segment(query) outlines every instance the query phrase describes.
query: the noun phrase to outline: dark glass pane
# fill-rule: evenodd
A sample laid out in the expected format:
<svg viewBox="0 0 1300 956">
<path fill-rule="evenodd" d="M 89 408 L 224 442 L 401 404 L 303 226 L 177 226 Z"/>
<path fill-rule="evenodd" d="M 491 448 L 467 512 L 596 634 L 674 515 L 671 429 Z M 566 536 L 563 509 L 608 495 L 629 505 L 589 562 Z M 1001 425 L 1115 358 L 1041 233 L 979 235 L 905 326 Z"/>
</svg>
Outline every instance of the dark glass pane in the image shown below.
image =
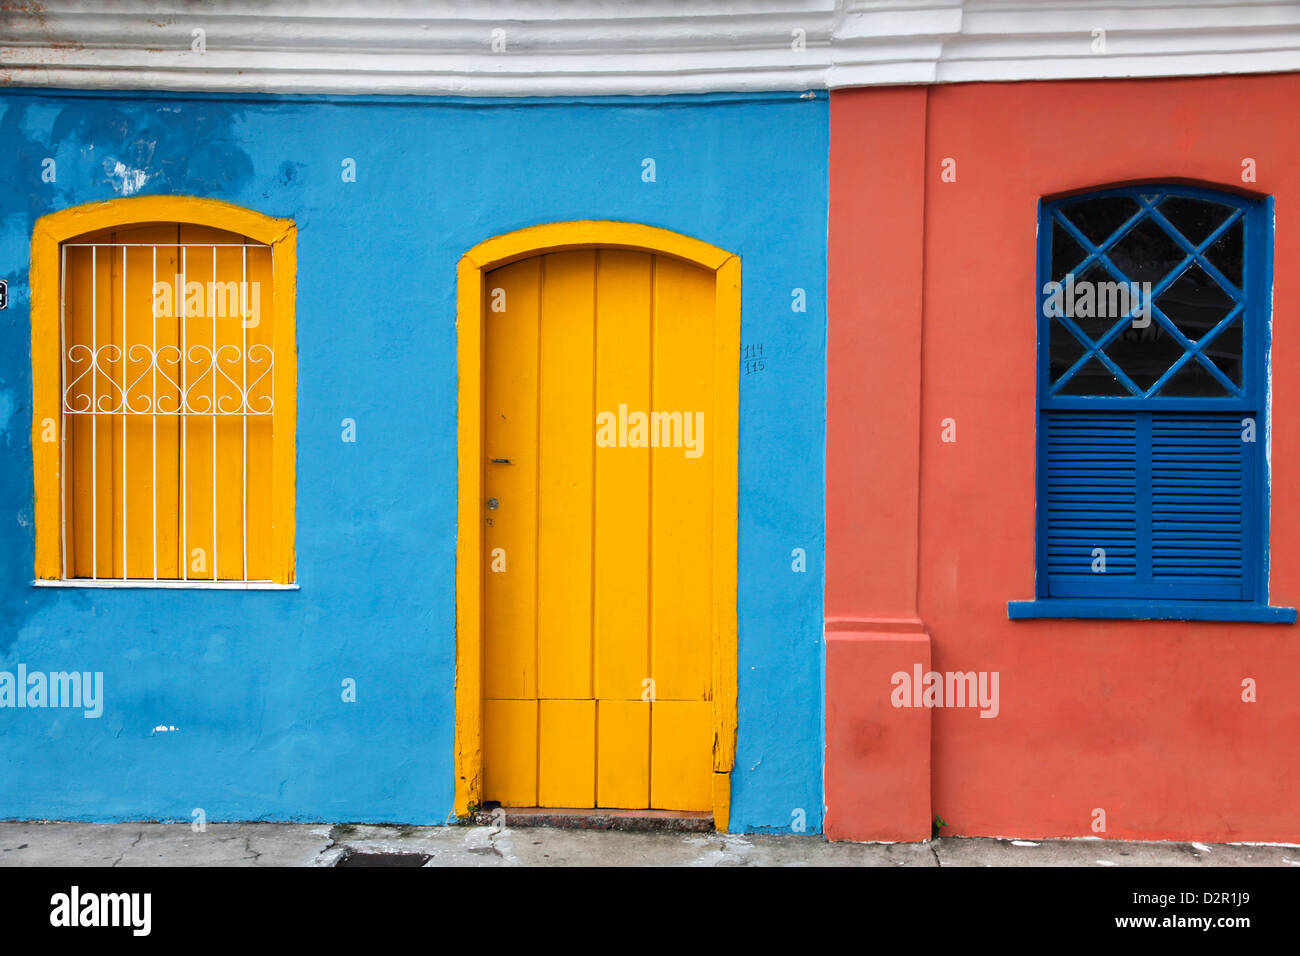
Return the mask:
<svg viewBox="0 0 1300 956">
<path fill-rule="evenodd" d="M 1080 200 L 1064 206 L 1062 210 L 1070 221 L 1095 245 L 1099 245 L 1134 214 L 1138 211 L 1139 206 L 1133 199 L 1126 197 L 1106 197 Z"/>
<path fill-rule="evenodd" d="M 1131 280 L 1155 284 L 1183 261 L 1186 255 L 1183 251 L 1161 226 L 1148 217 L 1128 232 L 1108 253 L 1110 260 Z"/>
<path fill-rule="evenodd" d="M 1095 357 L 1066 382 L 1059 394 L 1078 396 L 1092 395 L 1103 396 L 1131 396 L 1131 392 L 1115 378 L 1112 373 Z"/>
<path fill-rule="evenodd" d="M 1097 263 L 1070 284 L 1062 284 L 1062 309 L 1093 341 L 1097 341 L 1129 313 L 1126 307 L 1128 301 L 1127 288 L 1122 295 L 1115 295 L 1118 283 L 1110 273 Z"/>
<path fill-rule="evenodd" d="M 1243 243 L 1243 220 L 1238 220 L 1217 240 L 1207 249 L 1206 256 L 1210 262 L 1223 273 L 1225 277 L 1240 289 L 1242 285 Z"/>
<path fill-rule="evenodd" d="M 1218 335 L 1202 349 L 1202 353 L 1206 356 L 1238 386 L 1242 385 L 1243 350 L 1242 345 L 1242 322 L 1238 318 L 1226 329 Z"/>
<path fill-rule="evenodd" d="M 1219 381 L 1198 361 L 1194 358 L 1189 361 L 1163 386 L 1158 394 L 1167 397 L 1220 397 L 1229 394 Z"/>
<path fill-rule="evenodd" d="M 1199 199 L 1175 196 L 1167 198 L 1158 206 L 1159 210 L 1191 244 L 1198 245 L 1206 238 L 1232 214 L 1232 208 L 1221 204 Z"/>
<path fill-rule="evenodd" d="M 1206 272 L 1194 263 L 1155 301 L 1158 306 L 1190 340 L 1196 341 L 1221 321 L 1236 303 Z"/>
<path fill-rule="evenodd" d="M 1050 332 L 1050 380 L 1054 383 L 1077 362 L 1086 350 L 1073 334 L 1057 322 L 1052 322 Z"/>
<path fill-rule="evenodd" d="M 1135 328 L 1130 324 L 1106 347 L 1105 352 L 1144 392 L 1154 384 L 1184 352 L 1183 347 L 1175 340 L 1174 336 L 1157 321 L 1152 320 L 1151 324 L 1144 328 Z"/>
<path fill-rule="evenodd" d="M 1058 222 L 1053 221 L 1051 276 L 1053 281 L 1063 281 L 1065 275 L 1082 263 L 1087 255 L 1082 248 Z"/>
</svg>

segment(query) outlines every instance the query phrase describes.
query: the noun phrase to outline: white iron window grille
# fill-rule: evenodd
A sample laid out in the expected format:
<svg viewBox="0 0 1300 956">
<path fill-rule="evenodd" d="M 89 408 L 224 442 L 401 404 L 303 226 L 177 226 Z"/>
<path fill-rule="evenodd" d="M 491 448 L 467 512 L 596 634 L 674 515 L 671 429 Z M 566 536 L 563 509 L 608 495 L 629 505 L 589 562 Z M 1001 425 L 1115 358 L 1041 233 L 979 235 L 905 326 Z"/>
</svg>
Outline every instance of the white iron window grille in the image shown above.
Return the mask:
<svg viewBox="0 0 1300 956">
<path fill-rule="evenodd" d="M 68 242 L 61 246 L 60 353 L 62 357 L 60 455 L 63 580 L 101 582 L 268 582 L 270 523 L 269 489 L 272 415 L 275 407 L 274 360 L 270 328 L 270 246 L 251 242 Z"/>
</svg>

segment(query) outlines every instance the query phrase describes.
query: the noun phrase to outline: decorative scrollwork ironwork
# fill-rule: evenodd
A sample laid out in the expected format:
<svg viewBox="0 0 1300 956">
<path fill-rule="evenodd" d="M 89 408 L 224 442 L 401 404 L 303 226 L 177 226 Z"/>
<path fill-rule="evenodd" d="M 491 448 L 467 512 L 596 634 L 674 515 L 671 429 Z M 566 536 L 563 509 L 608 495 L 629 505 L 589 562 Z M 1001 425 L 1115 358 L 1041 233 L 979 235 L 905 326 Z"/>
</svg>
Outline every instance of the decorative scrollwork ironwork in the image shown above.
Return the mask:
<svg viewBox="0 0 1300 956">
<path fill-rule="evenodd" d="M 218 346 L 194 345 L 187 347 L 182 364 L 182 349 L 174 344 L 151 347 L 140 342 L 127 347 L 125 367 L 116 377 L 108 367 L 122 362 L 122 347 L 110 343 L 93 348 L 80 342 L 67 348 L 63 409 L 66 414 L 235 416 L 244 415 L 269 415 L 274 412 L 273 383 L 274 352 L 269 345 L 259 343 L 243 348 L 232 343 Z"/>
</svg>

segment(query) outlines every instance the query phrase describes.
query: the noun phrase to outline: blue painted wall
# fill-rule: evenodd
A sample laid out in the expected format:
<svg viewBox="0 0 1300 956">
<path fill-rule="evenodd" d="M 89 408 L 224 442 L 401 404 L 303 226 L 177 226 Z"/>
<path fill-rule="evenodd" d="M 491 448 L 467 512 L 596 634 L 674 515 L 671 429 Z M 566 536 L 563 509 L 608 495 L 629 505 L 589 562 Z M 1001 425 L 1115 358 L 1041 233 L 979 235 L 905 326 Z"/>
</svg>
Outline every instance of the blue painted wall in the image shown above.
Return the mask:
<svg viewBox="0 0 1300 956">
<path fill-rule="evenodd" d="M 456 480 L 455 266 L 462 252 L 486 238 L 538 223 L 579 219 L 633 220 L 682 232 L 739 254 L 743 268 L 743 346 L 762 346 L 765 370 L 740 374 L 739 733 L 731 822 L 735 830 L 788 829 L 800 809 L 811 833 L 821 829 L 827 99 L 782 95 L 515 102 L 271 97 L 241 98 L 8 91 L 0 96 L 0 276 L 9 279 L 11 304 L 0 316 L 0 669 L 103 671 L 105 712 L 98 720 L 67 710 L 0 709 L 0 818 L 187 819 L 200 807 L 210 819 L 443 822 L 453 805 L 454 563 Z M 215 197 L 298 223 L 298 592 L 34 589 L 30 350 L 27 279 L 32 223 L 44 213 L 124 194 L 124 170 L 146 174 L 140 192 Z M 356 444 L 340 441 L 343 418 L 357 420 Z M 792 549 L 806 549 L 807 572 L 792 572 Z M 341 161 L 356 159 L 357 182 L 342 182 Z M 791 311 L 794 288 L 807 290 L 807 312 Z M 56 160 L 57 181 L 41 182 L 43 158 Z M 657 182 L 641 181 L 644 157 L 656 160 Z M 357 702 L 343 703 L 340 684 L 357 680 Z"/>
</svg>

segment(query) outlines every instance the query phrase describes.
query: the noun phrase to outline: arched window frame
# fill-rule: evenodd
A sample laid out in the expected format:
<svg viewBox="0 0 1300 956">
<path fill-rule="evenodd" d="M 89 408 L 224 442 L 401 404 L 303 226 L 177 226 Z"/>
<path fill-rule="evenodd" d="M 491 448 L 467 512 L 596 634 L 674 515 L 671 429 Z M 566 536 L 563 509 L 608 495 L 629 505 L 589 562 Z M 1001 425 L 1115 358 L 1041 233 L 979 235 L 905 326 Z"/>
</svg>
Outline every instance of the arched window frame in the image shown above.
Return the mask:
<svg viewBox="0 0 1300 956">
<path fill-rule="evenodd" d="M 296 269 L 296 227 L 291 220 L 274 218 L 222 201 L 184 196 L 142 196 L 117 199 L 70 208 L 39 218 L 33 229 L 30 272 L 33 411 L 31 439 L 33 452 L 36 539 L 34 568 L 36 583 L 81 586 L 240 588 L 292 586 L 294 581 L 296 376 L 295 317 Z M 237 233 L 271 248 L 273 284 L 274 353 L 277 395 L 273 416 L 272 530 L 272 580 L 269 585 L 238 581 L 157 581 L 139 579 L 98 583 L 63 577 L 60 456 L 61 433 L 58 441 L 44 441 L 48 423 L 61 421 L 61 244 L 92 232 L 153 222 L 191 224 Z"/>
<path fill-rule="evenodd" d="M 1011 618 L 1055 617 L 1259 621 L 1295 623 L 1296 609 L 1268 607 L 1268 453 L 1269 352 L 1271 341 L 1273 204 L 1271 198 L 1178 184 L 1145 184 L 1108 188 L 1045 199 L 1039 202 L 1035 304 L 1037 309 L 1037 367 L 1036 601 L 1011 601 L 1008 608 Z M 1172 415 L 1201 412 L 1241 413 L 1255 418 L 1256 438 L 1243 484 L 1243 556 L 1246 577 L 1239 599 L 1202 599 L 1186 594 L 1158 594 L 1139 588 L 1096 595 L 1055 592 L 1051 585 L 1047 535 L 1047 420 L 1054 412 L 1071 411 L 1087 413 L 1127 412 Z M 1169 275 L 1177 276 L 1196 260 L 1196 251 L 1210 245 L 1239 215 L 1243 220 L 1243 248 L 1242 385 L 1221 397 L 1184 397 L 1155 395 L 1169 375 L 1163 375 L 1140 396 L 1063 395 L 1052 388 L 1050 348 L 1053 318 L 1046 307 L 1051 276 L 1053 227 L 1062 208 L 1085 199 L 1127 196 L 1138 202 L 1140 210 L 1103 242 L 1091 247 L 1075 230 L 1068 230 L 1088 255 L 1080 274 L 1102 249 L 1119 240 L 1167 196 L 1202 199 L 1232 207 L 1233 215 L 1194 249 L 1178 242 L 1191 259 Z M 1100 348 L 1113 339 L 1117 326 L 1097 340 Z M 1080 367 L 1089 359 L 1085 353 L 1070 368 Z M 1158 298 L 1162 287 L 1158 284 L 1151 298 Z"/>
</svg>

